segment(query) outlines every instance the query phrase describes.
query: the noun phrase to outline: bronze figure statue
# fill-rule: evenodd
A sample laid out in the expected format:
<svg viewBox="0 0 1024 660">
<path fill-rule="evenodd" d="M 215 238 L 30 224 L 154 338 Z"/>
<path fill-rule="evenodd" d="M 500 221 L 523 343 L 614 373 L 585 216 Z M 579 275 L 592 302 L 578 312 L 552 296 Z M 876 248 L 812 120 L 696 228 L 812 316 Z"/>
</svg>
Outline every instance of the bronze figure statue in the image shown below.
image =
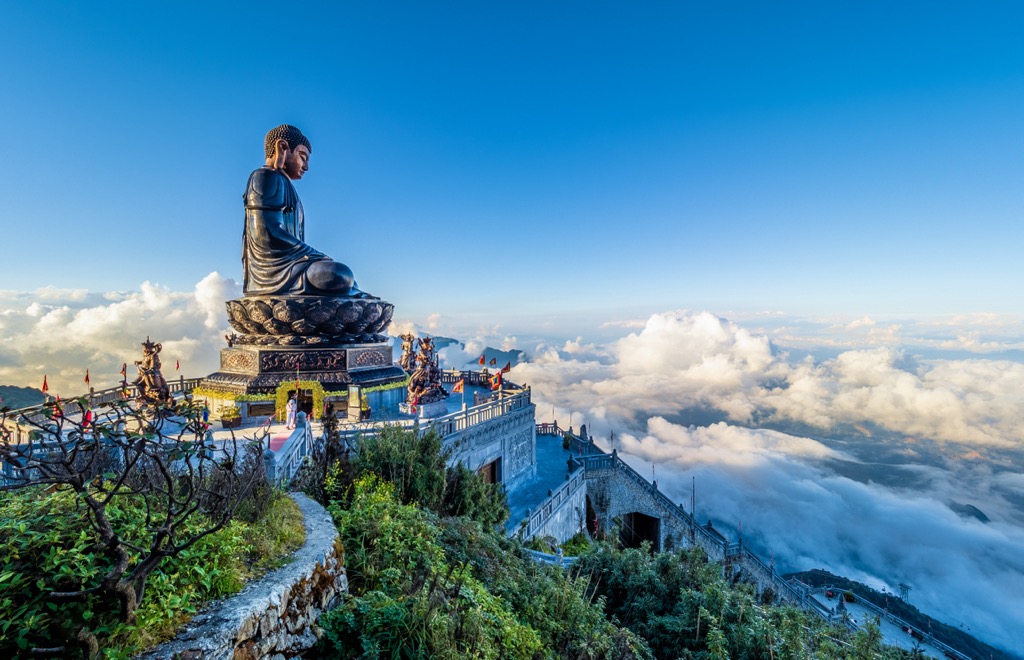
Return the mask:
<svg viewBox="0 0 1024 660">
<path fill-rule="evenodd" d="M 419 352 L 416 358 L 417 366 L 410 376 L 407 401 L 414 406 L 443 400 L 449 395 L 441 383 L 441 372 L 438 366 L 432 338 L 426 336 L 418 340 L 419 346 Z"/>
<path fill-rule="evenodd" d="M 415 368 L 415 363 L 413 349 L 415 337 L 411 332 L 399 336 L 402 340 L 402 354 L 400 358 L 399 364 L 402 369 L 410 374 Z"/>
<path fill-rule="evenodd" d="M 266 165 L 251 173 L 244 197 L 245 223 L 243 234 L 243 290 L 246 295 L 346 295 L 352 297 L 369 297 L 358 290 L 351 269 L 304 243 L 304 216 L 301 201 L 291 181 L 301 179 L 308 170 L 312 146 L 298 128 L 284 123 L 267 133 L 264 143 Z"/>
<path fill-rule="evenodd" d="M 159 354 L 162 349 L 162 343 L 153 343 L 148 336 L 146 341 L 141 343 L 143 350 L 143 359 L 133 361 L 139 371 L 139 375 L 133 382 L 139 393 L 139 402 L 147 404 L 170 403 L 172 399 L 170 395 L 169 387 L 160 370 L 161 366 Z"/>
<path fill-rule="evenodd" d="M 228 340 L 233 345 L 333 345 L 382 342 L 393 313 L 393 305 L 359 290 L 350 268 L 308 245 L 304 239 L 304 218 L 302 204 L 292 182 L 301 179 L 309 169 L 311 144 L 297 127 L 283 124 L 268 132 L 264 140 L 265 165 L 250 174 L 244 197 L 245 219 L 242 244 L 243 298 L 227 301 L 228 320 L 239 335 Z"/>
</svg>

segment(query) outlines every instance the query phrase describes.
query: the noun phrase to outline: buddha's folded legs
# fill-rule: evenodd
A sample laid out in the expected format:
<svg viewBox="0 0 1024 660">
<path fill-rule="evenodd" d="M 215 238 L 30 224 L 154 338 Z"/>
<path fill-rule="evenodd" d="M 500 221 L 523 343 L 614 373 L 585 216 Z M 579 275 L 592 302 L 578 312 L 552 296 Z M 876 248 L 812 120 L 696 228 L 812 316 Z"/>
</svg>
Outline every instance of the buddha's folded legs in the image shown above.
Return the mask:
<svg viewBox="0 0 1024 660">
<path fill-rule="evenodd" d="M 305 273 L 308 283 L 320 291 L 345 295 L 355 287 L 354 277 L 350 268 L 344 264 L 331 260 L 321 260 L 310 264 Z"/>
</svg>

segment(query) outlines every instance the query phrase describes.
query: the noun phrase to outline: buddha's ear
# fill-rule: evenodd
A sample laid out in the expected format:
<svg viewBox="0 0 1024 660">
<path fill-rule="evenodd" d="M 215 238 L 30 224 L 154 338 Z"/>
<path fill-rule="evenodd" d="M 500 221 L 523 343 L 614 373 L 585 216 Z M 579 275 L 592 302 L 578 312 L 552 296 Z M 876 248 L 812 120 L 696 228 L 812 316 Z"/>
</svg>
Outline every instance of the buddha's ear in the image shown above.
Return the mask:
<svg viewBox="0 0 1024 660">
<path fill-rule="evenodd" d="M 288 143 L 285 139 L 278 138 L 275 143 L 274 148 L 273 162 L 272 167 L 275 169 L 283 169 L 289 148 Z"/>
</svg>

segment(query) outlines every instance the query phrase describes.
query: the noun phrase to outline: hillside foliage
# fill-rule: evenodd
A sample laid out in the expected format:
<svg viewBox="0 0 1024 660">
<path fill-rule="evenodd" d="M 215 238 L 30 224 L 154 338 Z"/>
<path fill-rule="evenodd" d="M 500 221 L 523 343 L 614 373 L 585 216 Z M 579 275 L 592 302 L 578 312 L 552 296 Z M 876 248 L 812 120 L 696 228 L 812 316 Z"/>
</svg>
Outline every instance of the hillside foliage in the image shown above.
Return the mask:
<svg viewBox="0 0 1024 660">
<path fill-rule="evenodd" d="M 338 608 L 320 618 L 325 637 L 311 657 L 372 658 L 388 657 L 758 659 L 808 658 L 861 660 L 912 657 L 910 653 L 882 646 L 879 628 L 870 623 L 857 633 L 830 626 L 801 610 L 762 603 L 751 585 L 726 583 L 720 565 L 709 563 L 699 548 L 653 554 L 648 547 L 624 549 L 609 543 L 594 544 L 568 569 L 534 563 L 519 541 L 507 538 L 499 524 L 507 514 L 495 515 L 495 506 L 504 509 L 503 495 L 472 471 L 446 466 L 438 437 L 395 429 L 361 440 L 358 453 L 321 446 L 322 455 L 335 455 L 335 463 L 321 467 L 325 485 L 316 492 L 326 499 L 345 548 L 350 590 Z"/>
</svg>

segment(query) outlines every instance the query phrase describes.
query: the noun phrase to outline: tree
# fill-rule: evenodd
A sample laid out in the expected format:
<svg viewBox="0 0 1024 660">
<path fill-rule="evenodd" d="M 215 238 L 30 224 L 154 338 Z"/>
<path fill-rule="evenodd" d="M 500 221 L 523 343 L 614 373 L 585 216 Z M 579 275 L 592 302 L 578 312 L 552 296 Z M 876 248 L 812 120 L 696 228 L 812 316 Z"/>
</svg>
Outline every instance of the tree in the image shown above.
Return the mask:
<svg viewBox="0 0 1024 660">
<path fill-rule="evenodd" d="M 63 404 L 50 402 L 32 414 L 9 419 L 7 409 L 0 410 L 0 457 L 5 473 L 0 479 L 0 492 L 44 487 L 47 491 L 73 492 L 97 538 L 97 552 L 107 557 L 106 573 L 41 595 L 56 608 L 67 603 L 88 601 L 123 622 L 130 622 L 145 594 L 147 580 L 165 558 L 177 555 L 229 523 L 240 503 L 265 484 L 261 451 L 255 446 L 248 451 L 233 439 L 218 448 L 206 436 L 200 407 L 188 399 L 167 405 L 137 407 L 126 400 L 105 404 L 94 412 L 84 398 Z M 98 649 L 97 639 L 85 621 L 75 629 L 63 629 L 52 636 L 53 647 L 37 648 L 33 652 L 70 655 L 75 648 L 92 657 Z M 145 509 L 145 527 L 128 529 L 111 504 L 124 498 Z M 30 430 L 27 440 L 14 436 L 15 423 Z"/>
</svg>

